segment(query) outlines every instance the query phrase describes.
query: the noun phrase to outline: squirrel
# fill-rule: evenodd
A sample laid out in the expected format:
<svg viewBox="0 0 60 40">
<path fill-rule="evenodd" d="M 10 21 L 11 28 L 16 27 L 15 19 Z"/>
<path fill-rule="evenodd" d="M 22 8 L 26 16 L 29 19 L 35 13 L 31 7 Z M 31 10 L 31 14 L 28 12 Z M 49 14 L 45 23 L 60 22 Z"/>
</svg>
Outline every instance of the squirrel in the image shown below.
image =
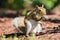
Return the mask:
<svg viewBox="0 0 60 40">
<path fill-rule="evenodd" d="M 17 17 L 12 20 L 12 24 L 16 27 L 16 29 L 20 31 L 19 27 L 19 25 L 20 27 L 19 22 L 22 22 L 20 21 L 24 22 L 24 24 L 26 28 L 26 35 L 29 35 L 29 33 L 39 34 L 41 32 L 42 28 L 42 26 L 41 19 L 46 18 L 48 18 L 44 15 L 46 15 L 46 10 L 43 6 L 42 4 L 42 7 L 39 7 L 37 4 L 34 10 L 33 8 L 33 10 L 28 12 L 23 19 L 23 20 L 19 17 Z M 20 23 L 20 24 L 21 24 L 22 23 Z"/>
</svg>

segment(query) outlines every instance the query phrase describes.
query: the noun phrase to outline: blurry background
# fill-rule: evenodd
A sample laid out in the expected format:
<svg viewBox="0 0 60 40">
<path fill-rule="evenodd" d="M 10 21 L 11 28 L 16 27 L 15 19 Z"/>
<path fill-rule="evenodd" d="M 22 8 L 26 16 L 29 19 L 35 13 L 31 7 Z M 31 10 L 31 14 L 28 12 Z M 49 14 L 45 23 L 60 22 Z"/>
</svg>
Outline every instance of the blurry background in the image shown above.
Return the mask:
<svg viewBox="0 0 60 40">
<path fill-rule="evenodd" d="M 18 16 L 19 13 L 20 15 L 25 15 L 27 13 L 27 11 L 31 10 L 37 5 L 41 6 L 43 4 L 45 8 L 47 9 L 47 14 L 51 14 L 54 13 L 55 9 L 54 9 L 56 6 L 60 5 L 60 0 L 0 0 L 0 14 L 2 14 L 0 16 L 4 14 L 5 15 L 5 14 L 17 14 L 13 16 Z M 52 10 L 54 11 L 51 13 Z M 6 15 L 7 17 L 8 15 Z M 58 8 L 59 9 L 59 8 Z M 53 10 L 54 9 L 54 10 Z M 60 14 L 59 15 L 60 15 Z M 10 16 L 11 16 L 11 15 Z"/>
</svg>

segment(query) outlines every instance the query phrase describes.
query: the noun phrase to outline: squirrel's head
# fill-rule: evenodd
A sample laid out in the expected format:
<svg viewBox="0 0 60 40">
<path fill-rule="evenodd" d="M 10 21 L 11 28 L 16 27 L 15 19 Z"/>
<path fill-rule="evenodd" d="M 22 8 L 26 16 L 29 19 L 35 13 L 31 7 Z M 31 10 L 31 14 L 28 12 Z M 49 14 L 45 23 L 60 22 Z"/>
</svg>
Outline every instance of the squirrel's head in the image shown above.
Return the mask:
<svg viewBox="0 0 60 40">
<path fill-rule="evenodd" d="M 40 20 L 42 16 L 43 17 L 45 14 L 46 16 L 46 10 L 43 6 L 42 4 L 42 7 L 40 7 L 37 5 L 36 4 L 35 12 L 32 12 L 36 15 L 32 17 L 36 18 L 34 19 L 36 20 Z"/>
<path fill-rule="evenodd" d="M 37 4 L 36 7 L 37 8 L 35 8 L 38 14 L 39 12 L 40 16 L 41 14 L 46 15 L 46 9 L 45 9 L 43 4 L 42 7 L 39 7 Z"/>
</svg>

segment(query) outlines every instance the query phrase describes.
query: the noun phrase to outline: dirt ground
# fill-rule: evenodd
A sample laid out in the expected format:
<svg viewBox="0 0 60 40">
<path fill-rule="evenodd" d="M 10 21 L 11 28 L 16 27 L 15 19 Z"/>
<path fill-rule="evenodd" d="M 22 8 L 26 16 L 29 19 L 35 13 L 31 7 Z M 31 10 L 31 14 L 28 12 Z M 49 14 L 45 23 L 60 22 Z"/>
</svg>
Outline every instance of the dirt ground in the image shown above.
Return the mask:
<svg viewBox="0 0 60 40">
<path fill-rule="evenodd" d="M 45 39 L 46 37 L 46 40 L 49 40 L 47 39 L 52 40 L 50 39 L 56 40 L 60 40 L 60 16 L 54 15 L 48 15 L 49 19 L 45 21 L 43 21 L 42 25 L 43 23 L 43 31 L 42 29 L 43 34 L 42 32 L 38 37 L 37 35 L 37 40 L 43 40 L 43 37 Z M 18 30 L 11 24 L 11 20 L 13 20 L 13 18 L 9 18 L 5 17 L 4 18 L 0 18 L 0 35 L 3 34 L 7 34 L 18 33 Z M 21 18 L 23 18 L 22 16 Z"/>
</svg>

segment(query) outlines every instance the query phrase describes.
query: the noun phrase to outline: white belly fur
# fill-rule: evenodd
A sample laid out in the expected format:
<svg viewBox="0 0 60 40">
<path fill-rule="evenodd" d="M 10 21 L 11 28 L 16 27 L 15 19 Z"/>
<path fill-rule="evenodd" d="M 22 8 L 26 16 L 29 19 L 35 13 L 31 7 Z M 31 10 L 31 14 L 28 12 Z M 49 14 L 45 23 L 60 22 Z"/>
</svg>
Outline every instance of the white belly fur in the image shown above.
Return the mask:
<svg viewBox="0 0 60 40">
<path fill-rule="evenodd" d="M 42 25 L 39 23 L 37 23 L 33 20 L 29 20 L 27 24 L 27 32 L 28 34 L 33 27 L 37 27 L 34 29 L 33 30 L 33 31 L 31 32 L 36 33 L 39 32 L 37 33 L 41 32 L 42 28 Z"/>
</svg>

